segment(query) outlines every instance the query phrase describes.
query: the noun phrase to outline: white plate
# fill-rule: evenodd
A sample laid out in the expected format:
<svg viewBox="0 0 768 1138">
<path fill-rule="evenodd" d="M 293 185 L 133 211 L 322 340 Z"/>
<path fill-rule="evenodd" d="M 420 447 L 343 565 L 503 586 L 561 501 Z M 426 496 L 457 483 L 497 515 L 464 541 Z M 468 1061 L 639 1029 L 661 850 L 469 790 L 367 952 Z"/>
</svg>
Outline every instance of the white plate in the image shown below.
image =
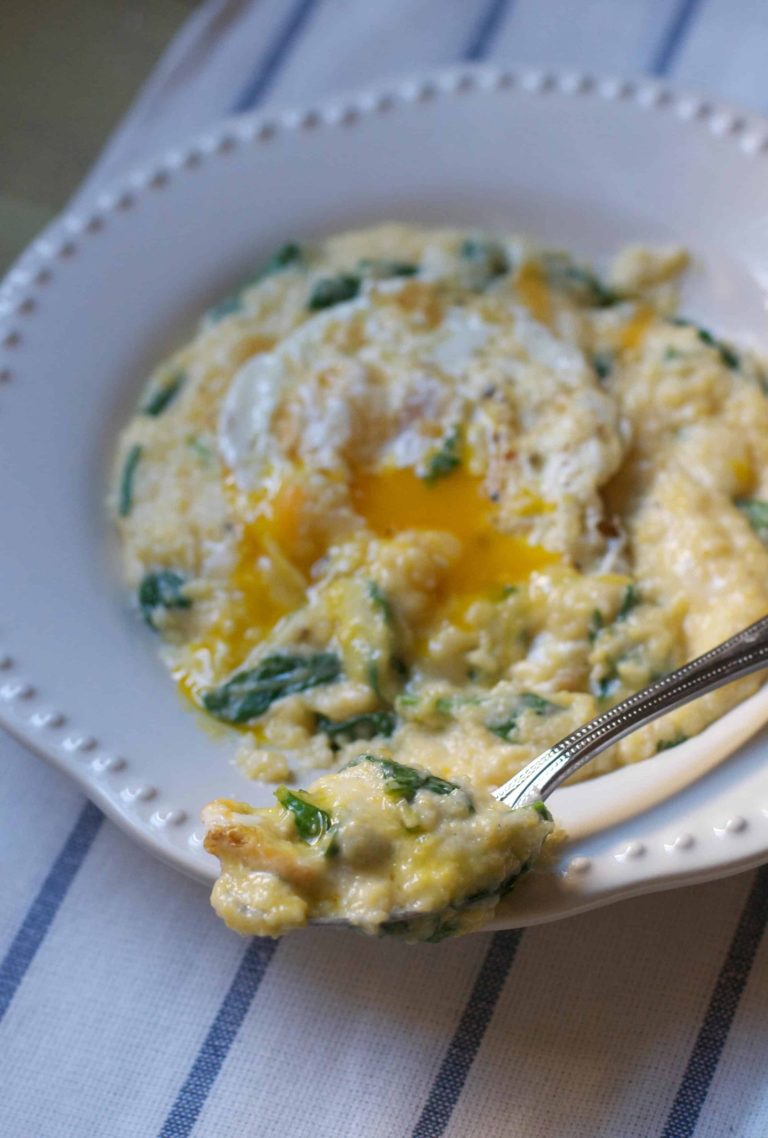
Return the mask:
<svg viewBox="0 0 768 1138">
<path fill-rule="evenodd" d="M 151 364 L 185 337 L 199 312 L 245 277 L 279 243 L 383 219 L 506 227 L 598 259 L 629 240 L 684 242 L 698 257 L 685 310 L 738 340 L 765 341 L 764 288 L 768 271 L 768 123 L 648 83 L 463 68 L 300 112 L 230 121 L 138 173 L 79 216 L 63 219 L 23 257 L 6 282 L 0 336 L 0 723 L 79 782 L 107 813 L 143 843 L 183 870 L 211 879 L 217 866 L 200 846 L 199 808 L 219 794 L 266 803 L 272 791 L 244 779 L 228 760 L 232 747 L 206 734 L 182 705 L 119 582 L 103 501 L 110 450 Z M 641 765 L 557 793 L 551 805 L 574 838 L 557 872 L 524 883 L 501 924 L 531 924 L 640 892 L 725 874 L 768 859 L 768 751 L 763 733 L 720 761 L 768 717 L 768 688 L 696 739 Z"/>
</svg>

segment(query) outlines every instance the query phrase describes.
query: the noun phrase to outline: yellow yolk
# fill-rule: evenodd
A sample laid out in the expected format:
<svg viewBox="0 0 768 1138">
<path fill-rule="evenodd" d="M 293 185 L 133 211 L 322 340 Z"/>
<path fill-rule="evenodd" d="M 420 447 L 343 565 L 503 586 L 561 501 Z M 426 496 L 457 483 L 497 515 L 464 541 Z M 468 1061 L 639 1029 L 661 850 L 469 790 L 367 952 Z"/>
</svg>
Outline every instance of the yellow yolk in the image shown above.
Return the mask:
<svg viewBox="0 0 768 1138">
<path fill-rule="evenodd" d="M 496 528 L 493 504 L 483 490 L 483 480 L 461 468 L 431 482 L 421 479 L 412 468 L 391 468 L 370 472 L 358 472 L 351 485 L 351 504 L 367 527 L 384 539 L 412 529 L 431 530 L 452 534 L 462 545 L 458 556 L 445 572 L 436 601 L 447 602 L 457 619 L 470 601 L 526 580 L 530 574 L 559 560 L 556 554 Z M 175 676 L 183 693 L 194 701 L 209 684 L 211 673 L 235 670 L 280 619 L 303 604 L 308 569 L 327 550 L 308 546 L 303 537 L 302 517 L 310 503 L 301 482 L 286 481 L 270 501 L 258 498 L 239 506 L 249 506 L 250 520 L 244 527 L 239 544 L 238 559 L 230 577 L 231 597 L 224 614 L 202 640 L 190 646 L 187 666 L 178 669 Z M 546 503 L 538 503 L 540 511 L 548 508 Z M 523 512 L 533 513 L 535 503 Z"/>
<path fill-rule="evenodd" d="M 522 302 L 536 320 L 543 324 L 549 324 L 552 317 L 552 306 L 550 292 L 540 267 L 532 262 L 525 262 L 518 271 L 515 282 L 519 296 Z"/>
<path fill-rule="evenodd" d="M 545 549 L 531 545 L 521 538 L 501 532 L 494 523 L 492 501 L 484 494 L 482 479 L 462 469 L 430 482 L 418 477 L 411 468 L 390 468 L 385 470 L 359 475 L 352 488 L 352 500 L 355 510 L 378 535 L 388 538 L 408 529 L 424 529 L 446 532 L 459 539 L 462 547 L 460 555 L 448 571 L 444 584 L 446 594 L 480 593 L 524 580 L 533 572 L 556 561 L 558 556 Z"/>
</svg>

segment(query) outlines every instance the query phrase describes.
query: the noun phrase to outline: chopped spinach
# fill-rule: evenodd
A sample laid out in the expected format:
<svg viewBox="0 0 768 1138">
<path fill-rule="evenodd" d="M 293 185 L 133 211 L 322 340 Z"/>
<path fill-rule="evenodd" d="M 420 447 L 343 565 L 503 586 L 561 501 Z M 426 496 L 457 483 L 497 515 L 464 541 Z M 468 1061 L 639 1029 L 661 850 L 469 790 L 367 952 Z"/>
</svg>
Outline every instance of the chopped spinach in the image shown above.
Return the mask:
<svg viewBox="0 0 768 1138">
<path fill-rule="evenodd" d="M 550 285 L 567 293 L 576 301 L 590 307 L 609 307 L 621 302 L 624 298 L 614 290 L 605 285 L 591 269 L 573 263 L 567 256 L 560 254 L 547 254 L 542 259 L 543 267 Z"/>
<path fill-rule="evenodd" d="M 229 316 L 242 310 L 242 305 L 241 294 L 237 293 L 226 297 L 206 311 L 205 317 L 208 322 L 214 324 Z"/>
<path fill-rule="evenodd" d="M 459 926 L 456 920 L 447 919 L 439 922 L 436 928 L 429 936 L 424 939 L 424 943 L 435 944 L 455 935 L 460 931 Z"/>
<path fill-rule="evenodd" d="M 755 498 L 736 499 L 735 505 L 744 514 L 752 528 L 763 543 L 768 544 L 768 501 Z"/>
<path fill-rule="evenodd" d="M 380 678 L 380 671 L 378 661 L 374 659 L 368 661 L 367 670 L 367 677 L 370 688 L 379 700 L 384 701 L 384 696 L 381 689 Z"/>
<path fill-rule="evenodd" d="M 407 802 L 412 802 L 417 792 L 423 789 L 439 795 L 447 795 L 457 791 L 465 794 L 472 807 L 470 796 L 456 784 L 433 775 L 426 771 L 407 766 L 390 759 L 381 758 L 370 754 L 364 754 L 349 762 L 346 767 L 354 767 L 366 761 L 376 765 L 384 777 L 386 793 L 396 799 L 403 799 Z"/>
<path fill-rule="evenodd" d="M 598 636 L 605 626 L 604 619 L 601 610 L 595 609 L 592 614 L 588 629 L 588 640 L 590 644 L 594 644 Z"/>
<path fill-rule="evenodd" d="M 553 821 L 553 817 L 551 813 L 544 803 L 543 801 L 538 801 L 532 804 L 532 808 L 546 821 Z"/>
<path fill-rule="evenodd" d="M 707 329 L 702 327 L 687 319 L 679 317 L 672 320 L 673 325 L 684 327 L 689 327 L 693 329 L 701 342 L 717 351 L 723 364 L 731 370 L 738 370 L 741 362 L 737 353 L 730 345 L 717 338 Z"/>
<path fill-rule="evenodd" d="M 293 655 L 286 653 L 276 653 L 263 659 L 253 668 L 237 673 L 223 685 L 204 694 L 202 702 L 206 710 L 220 720 L 234 724 L 245 724 L 261 716 L 277 700 L 313 687 L 334 682 L 341 675 L 341 665 L 337 655 L 329 652 L 321 652 L 309 655 Z"/>
<path fill-rule="evenodd" d="M 468 907 L 480 901 L 491 899 L 501 900 L 508 895 L 521 877 L 530 869 L 532 863 L 529 859 L 518 868 L 510 874 L 497 885 L 479 891 L 466 897 L 463 906 Z"/>
<path fill-rule="evenodd" d="M 413 263 L 395 260 L 368 258 L 364 258 L 359 261 L 358 267 L 361 273 L 372 276 L 377 279 L 383 279 L 395 277 L 410 277 L 416 275 L 419 270 L 419 266 Z"/>
<path fill-rule="evenodd" d="M 432 484 L 439 479 L 450 475 L 461 463 L 460 451 L 461 437 L 460 431 L 457 426 L 445 437 L 440 446 L 427 460 L 425 471 L 421 477 L 427 484 Z"/>
<path fill-rule="evenodd" d="M 375 607 L 380 611 L 387 625 L 391 628 L 394 624 L 394 611 L 391 603 L 389 599 L 384 593 L 376 581 L 370 580 L 368 583 L 368 594 Z"/>
<path fill-rule="evenodd" d="M 503 245 L 496 241 L 471 238 L 464 241 L 460 249 L 460 255 L 462 259 L 481 271 L 486 278 L 491 279 L 503 275 L 509 271 L 510 265 L 508 255 Z"/>
<path fill-rule="evenodd" d="M 175 570 L 165 569 L 148 573 L 142 580 L 138 590 L 138 601 L 145 620 L 152 627 L 156 627 L 155 621 L 161 612 L 176 609 L 189 609 L 192 603 L 189 597 L 184 594 L 185 578 Z"/>
<path fill-rule="evenodd" d="M 256 281 L 280 271 L 290 266 L 300 264 L 303 259 L 303 250 L 297 243 L 289 242 L 280 247 L 266 263 L 255 279 Z"/>
<path fill-rule="evenodd" d="M 400 937 L 408 934 L 411 928 L 411 923 L 405 919 L 398 919 L 381 922 L 378 926 L 378 936 L 387 936 Z"/>
<path fill-rule="evenodd" d="M 142 413 L 149 416 L 156 417 L 164 412 L 177 396 L 184 382 L 186 377 L 184 372 L 179 372 L 167 382 L 155 390 L 146 400 L 140 409 Z"/>
<path fill-rule="evenodd" d="M 593 354 L 592 362 L 595 373 L 600 381 L 607 379 L 611 374 L 613 369 L 614 361 L 612 353 L 605 351 L 598 351 Z"/>
<path fill-rule="evenodd" d="M 541 717 L 547 717 L 563 710 L 561 706 L 531 692 L 523 692 L 516 696 L 514 703 L 506 719 L 500 722 L 485 725 L 489 731 L 507 742 L 514 742 L 519 720 L 523 713 L 528 710 Z"/>
<path fill-rule="evenodd" d="M 341 274 L 336 277 L 322 278 L 316 281 L 308 299 L 307 306 L 310 311 L 318 311 L 355 298 L 359 292 L 361 283 L 359 275 Z"/>
<path fill-rule="evenodd" d="M 301 840 L 308 844 L 314 844 L 332 829 L 332 820 L 330 815 L 315 804 L 306 796 L 305 792 L 292 792 L 286 786 L 281 786 L 275 792 L 275 796 L 280 804 L 293 815 L 296 830 Z"/>
<path fill-rule="evenodd" d="M 452 715 L 459 709 L 466 706 L 479 705 L 482 701 L 481 697 L 477 696 L 467 696 L 457 695 L 455 696 L 440 696 L 435 702 L 434 706 L 436 711 L 442 714 L 448 715 Z"/>
<path fill-rule="evenodd" d="M 143 452 L 143 448 L 138 443 L 129 449 L 123 468 L 118 497 L 118 513 L 120 517 L 126 517 L 130 514 L 133 504 L 133 496 L 135 473 Z"/>
<path fill-rule="evenodd" d="M 611 670 L 598 678 L 593 687 L 593 692 L 599 700 L 606 700 L 612 697 L 621 686 L 622 681 L 614 665 L 611 665 Z"/>
<path fill-rule="evenodd" d="M 688 740 L 688 736 L 682 732 L 678 732 L 676 735 L 668 739 L 660 740 L 657 744 L 656 749 L 656 753 L 675 747 Z"/>
<path fill-rule="evenodd" d="M 354 715 L 342 720 L 335 721 L 321 714 L 317 714 L 315 724 L 317 730 L 327 735 L 332 748 L 336 750 L 346 743 L 359 740 L 369 740 L 377 736 L 389 737 L 393 732 L 397 724 L 397 717 L 392 711 L 379 710 Z"/>
<path fill-rule="evenodd" d="M 419 697 L 413 694 L 401 694 L 396 697 L 396 704 L 401 705 L 406 707 L 411 706 L 417 706 L 420 702 Z"/>
<path fill-rule="evenodd" d="M 639 604 L 640 600 L 639 593 L 636 586 L 631 583 L 625 588 L 616 618 L 617 621 L 624 621 L 635 607 Z"/>
<path fill-rule="evenodd" d="M 736 352 L 727 344 L 717 339 L 707 330 L 699 327 L 697 330 L 700 341 L 713 348 L 718 352 L 723 363 L 730 369 L 735 370 L 739 368 L 740 364 L 740 359 Z"/>
<path fill-rule="evenodd" d="M 303 259 L 303 252 L 300 246 L 293 242 L 282 245 L 257 274 L 243 283 L 239 291 L 224 298 L 208 310 L 205 315 L 206 320 L 213 325 L 221 320 L 242 310 L 242 297 L 245 289 L 258 283 L 266 277 L 294 265 L 300 264 Z"/>
<path fill-rule="evenodd" d="M 186 439 L 187 444 L 204 465 L 208 466 L 212 463 L 215 457 L 213 450 L 203 442 L 198 436 L 192 435 Z"/>
</svg>

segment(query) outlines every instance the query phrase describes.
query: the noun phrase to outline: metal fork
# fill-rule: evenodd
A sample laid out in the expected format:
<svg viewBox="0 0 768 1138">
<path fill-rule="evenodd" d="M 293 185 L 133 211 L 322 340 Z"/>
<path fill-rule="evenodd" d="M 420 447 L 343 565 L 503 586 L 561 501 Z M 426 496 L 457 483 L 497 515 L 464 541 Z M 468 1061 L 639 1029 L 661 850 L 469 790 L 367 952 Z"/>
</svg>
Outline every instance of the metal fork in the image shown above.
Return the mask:
<svg viewBox="0 0 768 1138">
<path fill-rule="evenodd" d="M 671 710 L 737 679 L 768 666 L 768 615 L 721 644 L 621 702 L 573 732 L 534 759 L 493 793 L 495 798 L 511 808 L 529 805 L 545 799 L 570 775 L 612 744 Z"/>
</svg>

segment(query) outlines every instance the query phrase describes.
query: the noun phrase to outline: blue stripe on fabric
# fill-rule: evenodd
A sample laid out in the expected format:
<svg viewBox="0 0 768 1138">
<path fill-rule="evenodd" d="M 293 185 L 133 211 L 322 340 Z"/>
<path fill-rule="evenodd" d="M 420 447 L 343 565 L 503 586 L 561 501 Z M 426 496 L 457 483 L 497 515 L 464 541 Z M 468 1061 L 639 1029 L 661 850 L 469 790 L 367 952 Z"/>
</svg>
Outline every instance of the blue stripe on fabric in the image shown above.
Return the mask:
<svg viewBox="0 0 768 1138">
<path fill-rule="evenodd" d="M 694 1132 L 754 961 L 755 956 L 768 921 L 768 865 L 758 871 L 738 924 L 726 958 L 717 980 L 710 1002 L 663 1132 L 663 1138 L 691 1138 Z"/>
<path fill-rule="evenodd" d="M 434 1082 L 425 1106 L 413 1132 L 412 1138 L 440 1138 L 449 1122 L 489 1023 L 504 985 L 522 936 L 522 930 L 512 930 L 495 934 L 481 966 L 471 994 Z"/>
<path fill-rule="evenodd" d="M 4 1016 L 35 957 L 54 919 L 104 820 L 104 816 L 94 804 L 88 801 L 85 805 L 31 905 L 8 951 L 0 964 L 0 1022 Z"/>
<path fill-rule="evenodd" d="M 668 74 L 682 47 L 691 25 L 701 4 L 701 0 L 678 0 L 677 8 L 665 29 L 648 68 L 651 74 L 658 76 L 663 76 Z"/>
<path fill-rule="evenodd" d="M 462 59 L 469 62 L 485 59 L 501 27 L 506 19 L 513 0 L 490 0 L 473 30 L 462 55 Z"/>
<path fill-rule="evenodd" d="M 205 1038 L 187 1078 L 180 1090 L 159 1134 L 159 1138 L 188 1138 L 231 1047 L 265 973 L 276 947 L 276 941 L 264 938 L 253 939 L 245 952 L 231 985 Z"/>
<path fill-rule="evenodd" d="M 232 113 L 241 113 L 255 107 L 262 99 L 274 81 L 286 57 L 317 6 L 319 0 L 298 0 L 290 12 L 285 22 L 261 59 L 253 75 L 236 100 L 231 109 Z"/>
</svg>

